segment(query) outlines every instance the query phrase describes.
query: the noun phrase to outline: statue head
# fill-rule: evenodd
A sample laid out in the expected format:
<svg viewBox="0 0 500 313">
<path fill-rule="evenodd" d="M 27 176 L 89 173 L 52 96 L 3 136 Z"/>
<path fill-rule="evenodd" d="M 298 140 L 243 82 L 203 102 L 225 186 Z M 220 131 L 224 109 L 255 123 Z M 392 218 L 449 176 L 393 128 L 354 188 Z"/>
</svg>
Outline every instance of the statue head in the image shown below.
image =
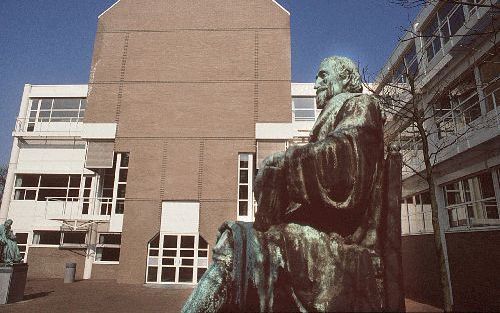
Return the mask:
<svg viewBox="0 0 500 313">
<path fill-rule="evenodd" d="M 8 219 L 4 222 L 4 226 L 7 228 L 10 228 L 12 226 L 13 222 L 13 221 L 12 219 Z"/>
<path fill-rule="evenodd" d="M 356 64 L 351 60 L 349 58 L 337 56 L 333 56 L 323 60 L 320 65 L 315 83 L 317 108 L 323 109 L 328 101 L 336 95 L 344 92 L 357 93 L 362 92 L 362 87 L 360 75 Z"/>
</svg>

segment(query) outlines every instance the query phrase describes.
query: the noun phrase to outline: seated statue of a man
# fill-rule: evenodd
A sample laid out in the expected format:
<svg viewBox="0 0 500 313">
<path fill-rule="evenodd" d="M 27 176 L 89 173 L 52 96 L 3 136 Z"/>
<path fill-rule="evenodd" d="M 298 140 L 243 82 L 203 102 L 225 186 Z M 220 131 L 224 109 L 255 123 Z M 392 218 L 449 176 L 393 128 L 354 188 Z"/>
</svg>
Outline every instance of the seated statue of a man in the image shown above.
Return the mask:
<svg viewBox="0 0 500 313">
<path fill-rule="evenodd" d="M 384 154 L 383 129 L 384 118 L 375 97 L 363 94 L 358 69 L 349 58 L 335 56 L 326 59 L 321 63 L 315 85 L 317 106 L 322 110 L 311 132 L 308 145 L 292 146 L 284 152 L 275 154 L 265 159 L 255 180 L 254 192 L 258 205 L 255 223 L 227 222 L 221 226 L 213 254 L 213 262 L 184 306 L 183 312 L 255 311 L 265 312 L 358 311 L 381 311 L 383 304 L 382 266 L 377 241 L 377 226 L 380 220 L 381 202 L 381 184 Z"/>
<path fill-rule="evenodd" d="M 11 228 L 13 222 L 11 219 L 7 219 L 2 226 L 0 224 L 0 244 L 1 258 L 0 263 L 7 265 L 11 265 L 15 263 L 19 263 L 22 262 L 22 257 L 19 250 L 17 243 L 16 238 Z"/>
</svg>

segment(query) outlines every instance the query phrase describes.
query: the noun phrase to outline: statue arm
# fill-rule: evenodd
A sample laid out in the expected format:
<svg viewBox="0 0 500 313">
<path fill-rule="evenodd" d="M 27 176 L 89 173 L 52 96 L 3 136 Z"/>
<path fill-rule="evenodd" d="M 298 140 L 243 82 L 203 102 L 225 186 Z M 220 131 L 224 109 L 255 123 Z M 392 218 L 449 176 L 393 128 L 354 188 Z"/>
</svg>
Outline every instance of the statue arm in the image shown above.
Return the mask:
<svg viewBox="0 0 500 313">
<path fill-rule="evenodd" d="M 373 96 L 361 95 L 347 101 L 337 115 L 335 122 L 326 139 L 302 146 L 297 146 L 287 149 L 284 160 L 284 167 L 288 196 L 291 201 L 303 204 L 321 204 L 321 207 L 328 207 L 340 209 L 362 208 L 369 193 L 378 161 L 383 159 L 383 135 L 382 131 L 383 119 L 377 103 Z"/>
</svg>

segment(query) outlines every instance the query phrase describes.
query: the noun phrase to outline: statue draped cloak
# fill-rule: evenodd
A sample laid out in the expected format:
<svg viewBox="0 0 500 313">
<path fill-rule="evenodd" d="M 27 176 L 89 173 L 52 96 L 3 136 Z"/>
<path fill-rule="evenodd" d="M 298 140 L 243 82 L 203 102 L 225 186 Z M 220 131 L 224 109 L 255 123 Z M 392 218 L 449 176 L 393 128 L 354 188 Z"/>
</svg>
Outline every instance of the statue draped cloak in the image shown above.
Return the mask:
<svg viewBox="0 0 500 313">
<path fill-rule="evenodd" d="M 383 149 L 383 119 L 377 100 L 372 96 L 362 94 L 342 93 L 329 100 L 313 128 L 308 145 L 290 147 L 286 152 L 276 154 L 267 158 L 259 170 L 254 188 L 258 209 L 255 223 L 227 222 L 220 227 L 216 246 L 213 251 L 213 263 L 223 264 L 228 272 L 222 283 L 228 286 L 223 295 L 213 294 L 211 303 L 215 306 L 220 299 L 225 299 L 220 311 L 284 312 L 345 311 L 380 311 L 383 306 L 383 288 L 382 284 L 383 268 L 377 243 L 377 230 L 381 207 L 381 184 L 384 154 Z M 191 303 L 204 292 L 210 294 L 211 290 L 195 290 L 183 310 L 190 312 Z M 209 268 L 202 279 L 219 279 Z M 200 311 L 210 311 L 210 308 L 199 308 Z"/>
<path fill-rule="evenodd" d="M 0 225 L 0 243 L 1 259 L 2 263 L 9 264 L 17 263 L 21 261 L 22 257 L 20 254 L 14 234 L 11 230 L 6 229 L 4 225 Z"/>
</svg>

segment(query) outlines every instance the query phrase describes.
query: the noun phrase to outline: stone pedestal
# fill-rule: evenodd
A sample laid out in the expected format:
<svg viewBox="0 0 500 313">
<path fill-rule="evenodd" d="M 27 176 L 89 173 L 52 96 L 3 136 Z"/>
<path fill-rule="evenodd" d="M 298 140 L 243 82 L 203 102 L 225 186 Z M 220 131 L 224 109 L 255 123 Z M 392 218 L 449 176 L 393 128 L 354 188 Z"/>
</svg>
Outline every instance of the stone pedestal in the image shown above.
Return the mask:
<svg viewBox="0 0 500 313">
<path fill-rule="evenodd" d="M 0 267 L 0 304 L 12 303 L 22 300 L 24 296 L 24 292 L 27 278 L 28 264 L 24 263 L 16 264 L 12 266 L 4 266 Z"/>
</svg>

